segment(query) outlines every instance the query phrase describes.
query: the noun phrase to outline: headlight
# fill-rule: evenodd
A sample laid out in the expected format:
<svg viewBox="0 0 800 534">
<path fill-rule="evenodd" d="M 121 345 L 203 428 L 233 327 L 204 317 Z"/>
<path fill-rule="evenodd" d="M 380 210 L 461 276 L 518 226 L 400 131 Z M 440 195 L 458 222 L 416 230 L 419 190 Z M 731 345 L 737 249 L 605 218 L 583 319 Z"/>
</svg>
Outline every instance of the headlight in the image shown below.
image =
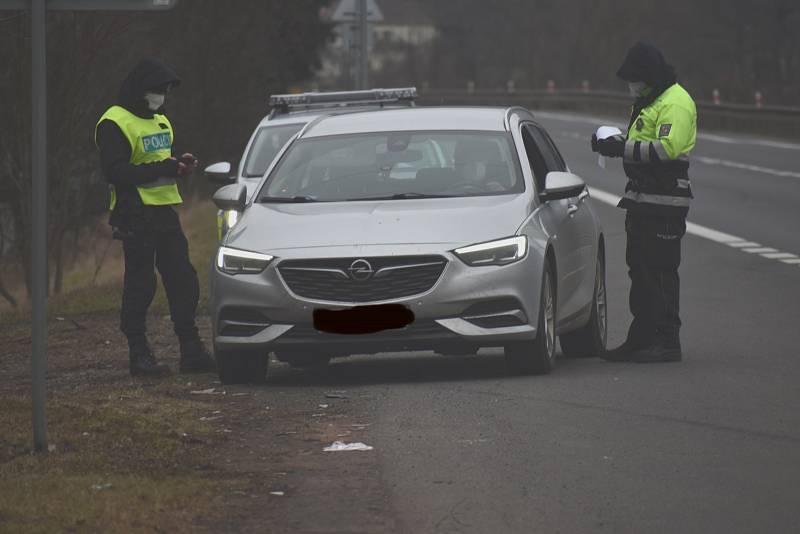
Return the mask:
<svg viewBox="0 0 800 534">
<path fill-rule="evenodd" d="M 226 225 L 229 230 L 237 223 L 239 216 L 239 212 L 235 210 L 229 210 L 224 213 Z"/>
<path fill-rule="evenodd" d="M 527 240 L 526 236 L 514 236 L 516 237 L 507 238 L 460 248 L 453 251 L 458 257 L 468 265 L 473 266 L 498 265 L 504 265 L 509 264 L 524 258 L 527 252 Z"/>
<path fill-rule="evenodd" d="M 270 255 L 225 247 L 221 246 L 218 251 L 217 260 L 217 267 L 223 272 L 230 274 L 257 274 L 263 271 L 274 258 Z"/>
</svg>

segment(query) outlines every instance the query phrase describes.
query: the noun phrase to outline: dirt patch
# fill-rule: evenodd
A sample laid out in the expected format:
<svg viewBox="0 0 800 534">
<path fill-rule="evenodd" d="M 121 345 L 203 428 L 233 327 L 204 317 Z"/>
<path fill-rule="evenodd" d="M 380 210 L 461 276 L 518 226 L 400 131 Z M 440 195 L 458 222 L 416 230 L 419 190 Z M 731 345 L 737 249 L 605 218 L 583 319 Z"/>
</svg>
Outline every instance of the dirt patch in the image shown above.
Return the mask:
<svg viewBox="0 0 800 534">
<path fill-rule="evenodd" d="M 358 411 L 346 394 L 332 394 L 309 373 L 307 387 L 280 387 L 281 381 L 263 387 L 222 387 L 214 375 L 177 375 L 161 380 L 133 380 L 128 374 L 124 339 L 118 331 L 116 313 L 65 317 L 50 322 L 47 407 L 51 453 L 37 456 L 31 452 L 29 377 L 30 332 L 28 324 L 4 325 L 0 335 L 0 494 L 0 532 L 102 531 L 107 532 L 387 532 L 395 529 L 373 452 L 324 453 L 321 449 L 335 440 L 368 441 L 368 429 L 358 418 Z M 176 368 L 178 349 L 168 317 L 153 316 L 149 324 L 151 341 L 158 358 Z M 272 374 L 304 373 L 273 362 Z M 209 338 L 208 319 L 200 321 L 202 336 Z"/>
</svg>

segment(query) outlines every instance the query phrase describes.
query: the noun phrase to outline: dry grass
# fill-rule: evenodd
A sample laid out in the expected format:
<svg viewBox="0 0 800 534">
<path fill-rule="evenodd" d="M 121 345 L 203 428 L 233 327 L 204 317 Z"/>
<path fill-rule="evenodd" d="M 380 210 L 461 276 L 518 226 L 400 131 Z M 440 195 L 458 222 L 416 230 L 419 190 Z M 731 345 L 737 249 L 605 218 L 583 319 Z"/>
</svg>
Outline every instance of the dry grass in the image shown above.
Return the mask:
<svg viewBox="0 0 800 534">
<path fill-rule="evenodd" d="M 122 277 L 124 272 L 121 243 L 110 239 L 110 230 L 106 221 L 107 217 L 103 216 L 96 223 L 76 255 L 78 259 L 65 271 L 63 294 L 50 296 L 49 309 L 51 315 L 72 315 L 114 310 L 120 308 Z M 201 310 L 207 301 L 208 268 L 216 247 L 216 209 L 210 201 L 205 200 L 186 204 L 179 208 L 182 224 L 190 244 L 191 259 L 200 277 L 201 289 Z M 21 305 L 15 310 L 4 300 L 0 300 L 0 320 L 13 322 L 27 320 L 29 311 L 24 285 L 24 276 L 18 265 L 1 265 L 6 283 Z M 152 310 L 160 312 L 168 310 L 163 289 L 160 285 Z"/>
<path fill-rule="evenodd" d="M 214 449 L 226 439 L 209 423 L 200 420 L 213 409 L 202 402 L 186 398 L 186 386 L 175 379 L 154 384 L 114 383 L 57 390 L 48 401 L 49 436 L 53 449 L 48 455 L 33 455 L 30 450 L 30 399 L 24 395 L 0 394 L 3 405 L 0 420 L 0 526 L 1 532 L 51 532 L 72 530 L 114 532 L 147 531 L 182 532 L 195 531 L 214 516 L 214 497 L 243 484 L 222 476 L 213 466 Z"/>
</svg>

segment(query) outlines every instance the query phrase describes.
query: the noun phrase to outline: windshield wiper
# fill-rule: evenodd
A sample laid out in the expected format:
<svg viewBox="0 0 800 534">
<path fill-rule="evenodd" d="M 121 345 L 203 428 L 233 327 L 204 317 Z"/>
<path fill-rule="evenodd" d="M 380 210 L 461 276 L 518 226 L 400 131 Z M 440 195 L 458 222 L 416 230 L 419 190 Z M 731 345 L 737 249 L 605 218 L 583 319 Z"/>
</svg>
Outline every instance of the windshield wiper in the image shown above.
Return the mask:
<svg viewBox="0 0 800 534">
<path fill-rule="evenodd" d="M 259 202 L 266 203 L 303 203 L 316 202 L 318 201 L 315 197 L 309 196 L 278 197 L 264 196 L 259 199 Z"/>
<path fill-rule="evenodd" d="M 350 198 L 348 201 L 363 201 L 386 200 L 420 199 L 431 198 L 452 198 L 452 195 L 431 194 L 408 192 L 406 193 L 398 193 L 391 195 L 371 197 Z"/>
</svg>

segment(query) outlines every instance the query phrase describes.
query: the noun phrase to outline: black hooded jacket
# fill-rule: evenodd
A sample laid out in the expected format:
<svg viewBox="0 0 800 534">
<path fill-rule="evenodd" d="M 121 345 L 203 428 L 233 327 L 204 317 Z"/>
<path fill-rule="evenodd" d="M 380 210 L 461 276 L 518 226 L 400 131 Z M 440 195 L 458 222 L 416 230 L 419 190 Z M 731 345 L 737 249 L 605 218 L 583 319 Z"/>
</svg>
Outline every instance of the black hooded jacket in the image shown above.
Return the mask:
<svg viewBox="0 0 800 534">
<path fill-rule="evenodd" d="M 631 47 L 617 72 L 617 76 L 626 82 L 644 82 L 653 90 L 647 94 L 636 99 L 630 121 L 631 125 L 642 109 L 654 102 L 666 89 L 677 83 L 677 77 L 674 68 L 667 63 L 662 53 L 652 44 L 640 41 Z"/>
<path fill-rule="evenodd" d="M 160 177 L 178 177 L 178 162 L 174 160 L 166 160 L 161 162 L 136 165 L 130 164 L 131 150 L 129 143 L 119 127 L 113 121 L 105 120 L 97 127 L 97 142 L 100 152 L 101 166 L 106 180 L 114 186 L 117 196 L 117 204 L 110 217 L 110 225 L 128 230 L 155 229 L 165 227 L 172 227 L 178 224 L 177 216 L 171 206 L 144 206 L 135 187 L 153 181 Z M 119 91 L 116 105 L 123 107 L 132 113 L 143 118 L 152 118 L 155 113 L 163 113 L 163 108 L 154 113 L 149 109 L 144 98 L 145 93 L 168 84 L 175 86 L 179 84 L 180 80 L 174 71 L 158 59 L 152 58 L 145 58 L 136 65 L 123 82 Z"/>
</svg>

